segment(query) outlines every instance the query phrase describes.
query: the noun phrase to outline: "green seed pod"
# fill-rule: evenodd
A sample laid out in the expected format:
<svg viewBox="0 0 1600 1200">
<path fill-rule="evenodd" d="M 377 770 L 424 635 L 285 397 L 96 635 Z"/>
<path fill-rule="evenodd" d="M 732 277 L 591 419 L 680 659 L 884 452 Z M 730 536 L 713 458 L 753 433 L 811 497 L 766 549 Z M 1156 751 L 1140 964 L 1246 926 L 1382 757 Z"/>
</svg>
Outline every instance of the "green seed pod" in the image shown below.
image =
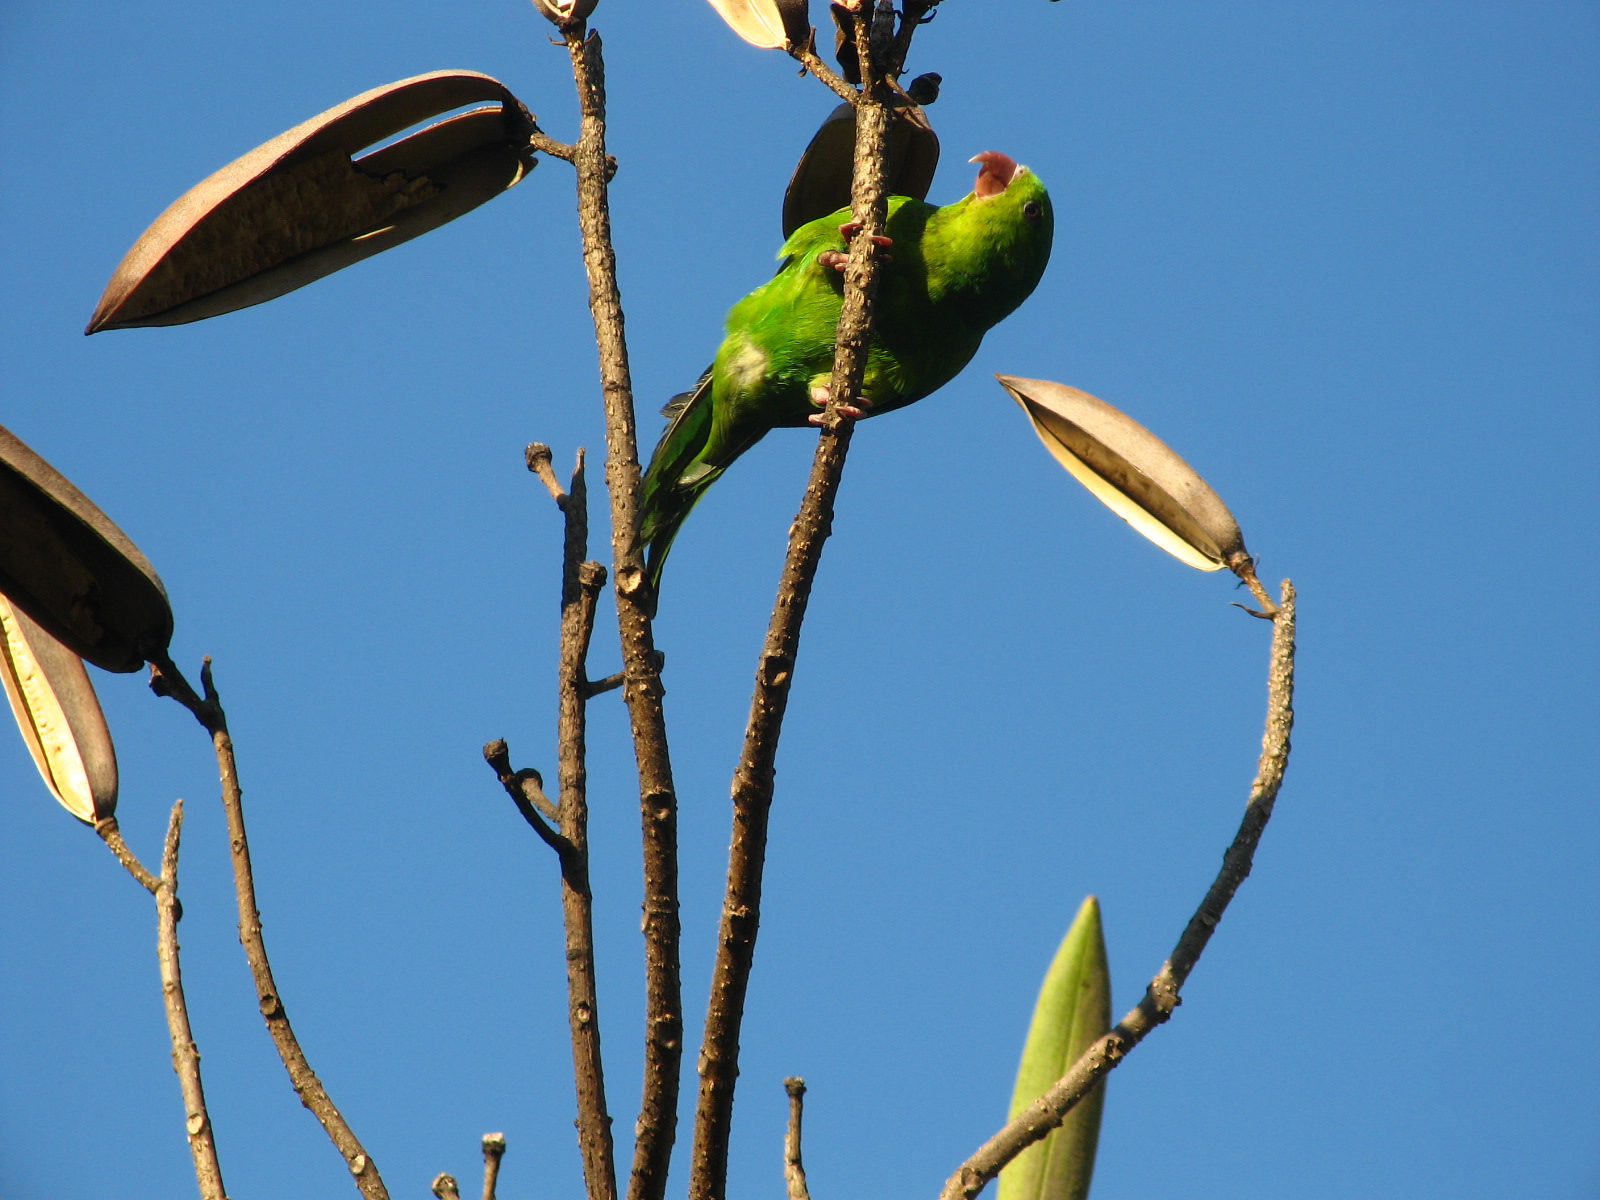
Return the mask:
<svg viewBox="0 0 1600 1200">
<path fill-rule="evenodd" d="M 1012 1119 L 1045 1093 L 1111 1025 L 1111 986 L 1099 905 L 1095 896 L 1088 896 L 1056 953 L 1041 989 L 1027 1037 L 1010 1110 Z M 997 1200 L 1085 1200 L 1089 1193 L 1104 1102 L 1105 1081 L 1075 1106 L 1057 1129 L 1025 1150 L 1001 1171 Z"/>
</svg>

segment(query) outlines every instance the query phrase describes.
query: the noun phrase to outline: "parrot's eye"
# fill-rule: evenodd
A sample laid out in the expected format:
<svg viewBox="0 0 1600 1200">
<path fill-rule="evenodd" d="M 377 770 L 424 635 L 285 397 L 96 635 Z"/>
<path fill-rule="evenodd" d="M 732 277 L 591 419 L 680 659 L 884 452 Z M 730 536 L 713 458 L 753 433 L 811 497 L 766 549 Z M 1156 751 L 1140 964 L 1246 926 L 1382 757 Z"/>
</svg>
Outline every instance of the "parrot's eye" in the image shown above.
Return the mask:
<svg viewBox="0 0 1600 1200">
<path fill-rule="evenodd" d="M 1031 223 L 1035 223 L 1039 221 L 1042 216 L 1042 206 L 1037 200 L 1031 200 L 1026 202 L 1022 210 L 1025 219 Z"/>
</svg>

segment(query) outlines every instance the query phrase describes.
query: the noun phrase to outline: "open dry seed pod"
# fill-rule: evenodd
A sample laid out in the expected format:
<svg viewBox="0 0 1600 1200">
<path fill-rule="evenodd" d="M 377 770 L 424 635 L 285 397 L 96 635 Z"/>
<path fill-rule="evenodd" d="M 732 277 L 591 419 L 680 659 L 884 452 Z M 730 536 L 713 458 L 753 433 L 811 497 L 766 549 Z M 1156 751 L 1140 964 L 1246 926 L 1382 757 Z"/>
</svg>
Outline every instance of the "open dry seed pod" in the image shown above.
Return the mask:
<svg viewBox="0 0 1600 1200">
<path fill-rule="evenodd" d="M 173 617 L 163 586 L 147 559 L 118 527 L 75 486 L 5 428 L 0 425 L 0 592 L 75 654 L 108 671 L 135 672 L 153 655 L 165 651 L 173 632 Z"/>
<path fill-rule="evenodd" d="M 783 233 L 786 238 L 802 225 L 850 206 L 856 130 L 855 110 L 850 103 L 841 103 L 827 116 L 802 155 L 786 191 L 782 213 Z M 889 134 L 886 185 L 888 194 L 925 199 L 932 183 L 940 155 L 939 141 L 921 107 L 910 103 L 898 110 Z"/>
<path fill-rule="evenodd" d="M 368 91 L 301 124 L 229 164 L 182 195 L 136 241 L 114 273 L 85 331 L 187 323 L 263 302 L 445 224 L 519 182 L 535 162 L 527 138 L 532 118 L 507 88 L 488 75 L 443 70 Z M 358 159 L 351 156 L 420 122 L 480 100 L 495 104 L 456 115 Z"/>
<path fill-rule="evenodd" d="M 1094 495 L 1146 537 L 1182 561 L 1202 570 L 1217 570 L 1248 558 L 1239 525 L 1219 495 L 1173 450 L 1137 421 L 1089 393 L 1054 382 L 999 375 L 995 377 L 1024 409 L 1041 441 L 1056 459 Z"/>
<path fill-rule="evenodd" d="M 572 21 L 585 19 L 593 12 L 598 0 L 533 0 L 535 8 L 548 19 L 559 26 Z"/>
<path fill-rule="evenodd" d="M 0 595 L 0 678 L 24 739 L 52 795 L 77 818 L 91 824 L 114 813 L 118 789 L 118 773 L 114 749 L 106 721 L 81 659 Z"/>
<path fill-rule="evenodd" d="M 709 0 L 712 6 L 740 38 L 759 48 L 783 48 L 787 43 L 804 44 L 811 32 L 807 0 Z"/>
</svg>

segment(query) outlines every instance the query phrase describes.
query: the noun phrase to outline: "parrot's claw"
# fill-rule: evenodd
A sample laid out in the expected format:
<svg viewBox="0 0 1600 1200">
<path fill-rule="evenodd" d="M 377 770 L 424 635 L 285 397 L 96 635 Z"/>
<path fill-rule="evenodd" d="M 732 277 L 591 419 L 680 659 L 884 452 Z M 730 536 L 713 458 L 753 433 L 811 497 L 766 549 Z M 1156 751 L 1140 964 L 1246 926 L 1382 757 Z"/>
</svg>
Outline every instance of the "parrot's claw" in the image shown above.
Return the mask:
<svg viewBox="0 0 1600 1200">
<path fill-rule="evenodd" d="M 852 420 L 862 418 L 872 406 L 871 402 L 864 397 L 858 397 L 856 405 L 839 405 L 835 410 L 841 417 Z M 810 394 L 811 403 L 817 407 L 825 409 L 831 400 L 830 385 L 820 384 L 812 387 Z M 819 427 L 823 425 L 826 417 L 826 412 L 820 412 L 808 417 L 808 423 Z"/>
<path fill-rule="evenodd" d="M 843 272 L 848 264 L 849 256 L 847 251 L 825 250 L 818 255 L 818 264 L 826 268 L 830 267 Z M 839 226 L 840 232 L 848 243 L 862 228 L 861 223 L 852 221 Z M 887 236 L 879 235 L 871 238 L 875 245 L 886 248 L 893 245 L 893 239 Z M 892 257 L 886 254 L 882 256 L 882 262 L 893 262 Z"/>
</svg>

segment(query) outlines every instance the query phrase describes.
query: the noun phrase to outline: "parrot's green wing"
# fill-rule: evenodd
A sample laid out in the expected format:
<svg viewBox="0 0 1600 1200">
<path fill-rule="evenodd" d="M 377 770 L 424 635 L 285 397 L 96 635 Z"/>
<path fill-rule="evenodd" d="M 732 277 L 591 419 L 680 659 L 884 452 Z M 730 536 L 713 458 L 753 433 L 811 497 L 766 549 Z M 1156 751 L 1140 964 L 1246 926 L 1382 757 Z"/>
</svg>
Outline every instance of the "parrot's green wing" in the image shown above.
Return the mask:
<svg viewBox="0 0 1600 1200">
<path fill-rule="evenodd" d="M 653 616 L 654 594 L 659 584 L 662 564 L 677 530 L 704 490 L 721 472 L 708 469 L 693 473 L 694 461 L 707 440 L 711 423 L 711 388 L 714 368 L 706 368 L 695 388 L 672 399 L 661 412 L 671 420 L 654 450 L 642 483 L 639 542 L 647 547 L 647 572 L 652 591 L 651 607 Z"/>
</svg>

